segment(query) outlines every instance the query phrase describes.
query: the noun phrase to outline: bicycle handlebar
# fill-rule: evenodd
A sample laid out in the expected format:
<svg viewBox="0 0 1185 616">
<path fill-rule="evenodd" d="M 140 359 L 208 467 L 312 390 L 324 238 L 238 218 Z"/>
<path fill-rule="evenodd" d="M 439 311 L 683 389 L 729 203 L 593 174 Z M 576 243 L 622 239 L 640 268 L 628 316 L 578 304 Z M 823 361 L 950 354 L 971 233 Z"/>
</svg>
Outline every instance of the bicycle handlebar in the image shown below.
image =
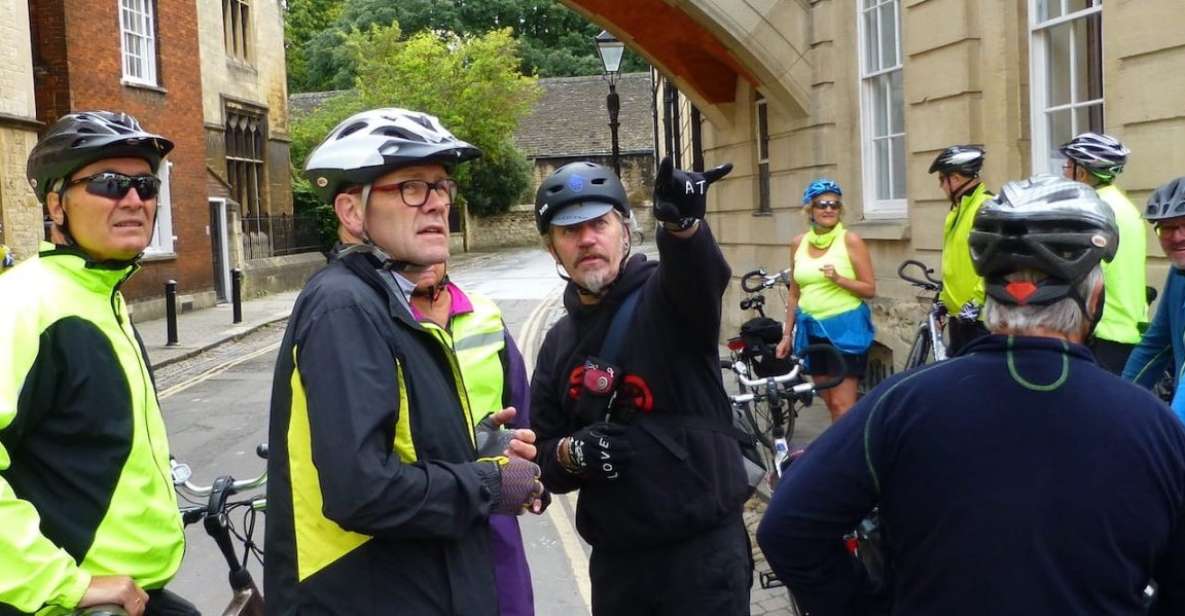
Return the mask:
<svg viewBox="0 0 1185 616">
<path fill-rule="evenodd" d="M 190 481 L 193 472 L 187 464 L 178 462 L 174 458 L 170 458 L 170 469 L 172 474 L 174 486 L 179 489 L 194 497 L 207 497 L 214 491 L 214 486 L 196 484 Z M 264 486 L 267 482 L 267 470 L 252 479 L 232 481 L 226 488 L 231 494 Z M 257 446 L 256 452 L 259 457 L 266 459 L 268 455 L 268 445 L 264 443 Z"/>
<path fill-rule="evenodd" d="M 763 290 L 768 289 L 778 284 L 789 284 L 790 276 L 790 269 L 783 270 L 773 275 L 768 275 L 764 268 L 751 271 L 742 276 L 741 283 L 741 289 L 747 293 L 756 293 Z M 755 286 L 751 286 L 750 281 L 755 279 L 759 279 Z"/>
<path fill-rule="evenodd" d="M 722 361 L 722 368 L 730 369 L 737 374 L 739 382 L 746 387 L 755 390 L 763 386 L 778 385 L 797 379 L 801 372 L 803 365 L 799 359 L 793 359 L 794 367 L 787 373 L 775 376 L 753 379 L 748 378 L 747 370 L 744 363 L 739 361 L 731 363 Z M 791 386 L 789 390 L 794 396 L 800 396 L 836 387 L 846 378 L 846 369 L 822 383 L 806 382 Z M 837 348 L 829 344 L 813 344 L 807 346 L 802 353 L 823 352 L 833 356 L 835 365 L 844 366 L 843 357 Z M 734 402 L 743 403 L 751 401 L 756 397 L 754 393 L 731 396 Z"/>
<path fill-rule="evenodd" d="M 912 285 L 929 290 L 936 291 L 940 290 L 942 285 L 942 281 L 932 277 L 934 270 L 918 260 L 909 259 L 902 262 L 897 271 L 899 277 Z M 915 278 L 906 274 L 905 271 L 909 267 L 916 267 L 920 269 L 926 280 Z"/>
</svg>

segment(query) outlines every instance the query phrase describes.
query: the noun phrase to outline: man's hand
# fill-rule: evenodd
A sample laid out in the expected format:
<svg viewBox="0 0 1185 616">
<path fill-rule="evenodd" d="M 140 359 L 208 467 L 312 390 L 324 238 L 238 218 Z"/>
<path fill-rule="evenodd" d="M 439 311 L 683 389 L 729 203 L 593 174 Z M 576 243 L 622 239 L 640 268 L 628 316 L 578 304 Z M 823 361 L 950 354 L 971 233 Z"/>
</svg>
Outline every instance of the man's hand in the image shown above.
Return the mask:
<svg viewBox="0 0 1185 616">
<path fill-rule="evenodd" d="M 703 173 L 674 169 L 672 159 L 668 156 L 662 160 L 655 182 L 654 199 L 654 217 L 662 222 L 680 223 L 685 220 L 698 220 L 704 217 L 706 210 L 706 197 L 708 186 L 729 173 L 732 169 L 732 163 L 726 163 Z"/>
<path fill-rule="evenodd" d="M 101 605 L 120 605 L 131 616 L 143 616 L 148 599 L 148 595 L 127 576 L 97 576 L 92 578 L 89 586 L 77 607 L 82 608 Z"/>
<path fill-rule="evenodd" d="M 625 433 L 625 426 L 606 422 L 598 422 L 585 427 L 571 436 L 561 440 L 558 449 L 561 466 L 574 475 L 590 479 L 615 480 L 629 467 L 633 456 L 633 447 Z"/>
<path fill-rule="evenodd" d="M 519 515 L 528 510 L 538 513 L 542 511 L 545 491 L 540 479 L 541 472 L 539 467 L 532 462 L 516 459 L 503 457 L 483 461 L 494 465 L 498 470 L 499 487 L 498 494 L 492 513 L 507 515 Z"/>
<path fill-rule="evenodd" d="M 532 430 L 522 429 L 502 430 L 501 428 L 513 420 L 517 412 L 514 407 L 507 407 L 488 416 L 479 423 L 476 430 L 477 449 L 479 458 L 503 456 L 531 461 L 535 459 L 537 453 L 535 445 L 536 436 Z"/>
</svg>

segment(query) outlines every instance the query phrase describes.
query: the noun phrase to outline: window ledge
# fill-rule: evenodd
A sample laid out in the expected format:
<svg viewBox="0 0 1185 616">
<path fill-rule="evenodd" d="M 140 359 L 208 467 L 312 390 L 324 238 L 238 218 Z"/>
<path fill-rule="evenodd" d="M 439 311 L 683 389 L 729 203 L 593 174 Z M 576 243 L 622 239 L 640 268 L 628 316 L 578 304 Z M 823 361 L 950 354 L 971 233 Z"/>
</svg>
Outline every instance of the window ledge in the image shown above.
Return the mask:
<svg viewBox="0 0 1185 616">
<path fill-rule="evenodd" d="M 772 217 L 774 214 L 772 210 L 758 210 L 753 212 L 752 217 Z"/>
<path fill-rule="evenodd" d="M 258 74 L 258 70 L 252 62 L 227 54 L 227 63 L 228 67 L 244 72 L 255 74 Z"/>
<path fill-rule="evenodd" d="M 167 89 L 159 86 L 124 79 L 120 82 L 126 87 L 146 90 L 161 94 L 167 94 Z"/>
<path fill-rule="evenodd" d="M 141 259 L 142 262 L 153 262 L 173 260 L 177 259 L 177 254 L 171 251 L 169 252 L 145 252 Z"/>
<path fill-rule="evenodd" d="M 863 220 L 844 225 L 849 229 L 857 232 L 865 240 L 883 240 L 896 241 L 909 240 L 911 236 L 910 223 L 908 219 L 893 219 L 877 220 Z"/>
</svg>

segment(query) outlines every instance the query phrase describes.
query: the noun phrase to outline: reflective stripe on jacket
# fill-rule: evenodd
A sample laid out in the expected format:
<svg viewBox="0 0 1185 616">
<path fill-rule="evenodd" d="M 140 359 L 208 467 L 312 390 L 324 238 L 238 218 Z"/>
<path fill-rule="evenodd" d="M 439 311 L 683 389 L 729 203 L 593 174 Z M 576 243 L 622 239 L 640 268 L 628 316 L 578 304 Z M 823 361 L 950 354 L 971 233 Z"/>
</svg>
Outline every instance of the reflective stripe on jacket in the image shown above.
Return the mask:
<svg viewBox="0 0 1185 616">
<path fill-rule="evenodd" d="M 1139 324 L 1147 322 L 1146 277 L 1146 228 L 1140 213 L 1120 189 L 1112 184 L 1096 190 L 1098 194 L 1114 211 L 1120 239 L 1116 256 L 1110 263 L 1102 263 L 1106 294 L 1104 311 L 1094 333 L 1095 338 L 1133 345 L 1141 340 Z"/>
<path fill-rule="evenodd" d="M 489 463 L 475 463 L 473 425 L 455 357 L 435 335 L 417 322 L 371 256 L 356 252 L 335 260 L 311 279 L 294 306 L 277 363 L 271 411 L 265 586 L 269 615 L 398 613 L 434 615 L 493 616 L 498 613 L 487 521 L 497 488 L 497 471 Z"/>
<path fill-rule="evenodd" d="M 942 284 L 941 300 L 952 313 L 957 313 L 968 301 L 982 307 L 985 299 L 985 290 L 984 281 L 975 270 L 970 255 L 969 238 L 975 216 L 982 204 L 992 197 L 982 182 L 971 193 L 963 196 L 958 206 L 954 208 L 947 214 L 944 225 L 944 237 L 942 257 Z"/>
<path fill-rule="evenodd" d="M 177 572 L 184 550 L 184 536 L 169 471 L 167 438 L 144 348 L 131 324 L 119 287 L 136 269 L 132 266 L 113 269 L 89 262 L 80 252 L 43 243 L 39 255 L 23 262 L 0 279 L 0 447 L 0 613 L 36 611 L 47 605 L 67 609 L 76 606 L 94 575 L 127 575 L 143 588 L 161 588 Z"/>
</svg>

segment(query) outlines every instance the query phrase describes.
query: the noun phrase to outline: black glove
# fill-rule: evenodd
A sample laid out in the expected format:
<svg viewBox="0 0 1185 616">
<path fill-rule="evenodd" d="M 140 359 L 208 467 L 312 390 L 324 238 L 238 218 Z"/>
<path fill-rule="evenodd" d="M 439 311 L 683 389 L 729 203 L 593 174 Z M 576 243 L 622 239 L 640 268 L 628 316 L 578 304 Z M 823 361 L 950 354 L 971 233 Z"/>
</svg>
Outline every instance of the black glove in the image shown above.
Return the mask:
<svg viewBox="0 0 1185 616">
<path fill-rule="evenodd" d="M 533 505 L 534 501 L 541 498 L 545 491 L 540 480 L 541 470 L 535 463 L 515 458 L 498 457 L 479 460 L 480 462 L 492 465 L 496 471 L 497 481 L 487 484 L 493 494 L 494 506 L 490 513 L 510 515 L 519 515 Z"/>
<path fill-rule="evenodd" d="M 570 473 L 584 478 L 600 480 L 616 480 L 630 465 L 633 455 L 633 448 L 626 434 L 626 430 L 624 426 L 607 422 L 598 422 L 585 427 L 568 438 L 568 464 L 562 464 Z"/>
<path fill-rule="evenodd" d="M 655 219 L 665 222 L 680 223 L 702 219 L 706 211 L 706 195 L 708 186 L 729 173 L 732 169 L 732 163 L 726 163 L 703 173 L 674 169 L 672 159 L 668 156 L 661 161 L 655 183 L 653 213 Z"/>
</svg>

